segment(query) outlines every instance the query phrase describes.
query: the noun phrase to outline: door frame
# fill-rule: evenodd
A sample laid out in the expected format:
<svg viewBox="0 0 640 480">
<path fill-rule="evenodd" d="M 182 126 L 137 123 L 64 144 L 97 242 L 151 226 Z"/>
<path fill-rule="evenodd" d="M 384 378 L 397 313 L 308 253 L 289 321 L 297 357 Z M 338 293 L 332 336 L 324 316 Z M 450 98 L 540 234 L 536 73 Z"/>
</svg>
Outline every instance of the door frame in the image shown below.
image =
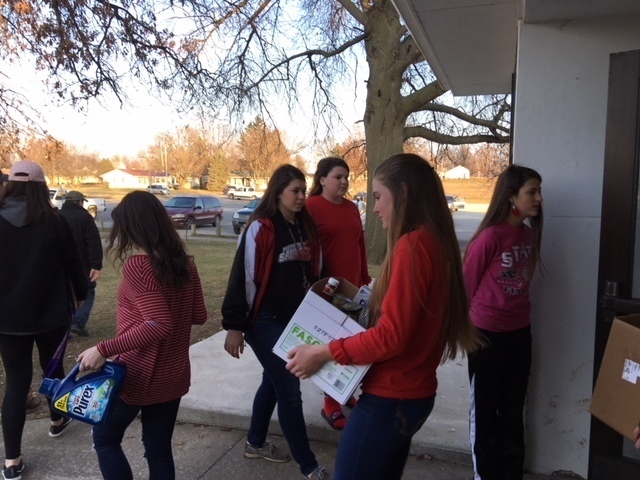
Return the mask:
<svg viewBox="0 0 640 480">
<path fill-rule="evenodd" d="M 594 353 L 594 385 L 601 364 L 613 317 L 617 314 L 640 312 L 640 301 L 634 302 L 632 298 L 632 287 L 638 201 L 638 173 L 640 166 L 640 55 L 639 51 L 617 53 L 610 56 L 609 83 L 603 180 L 598 288 L 598 306 L 596 318 Z M 623 437 L 593 416 L 591 422 L 589 458 L 589 480 L 607 480 L 613 478 L 620 480 L 640 479 L 640 464 L 622 457 Z"/>
</svg>

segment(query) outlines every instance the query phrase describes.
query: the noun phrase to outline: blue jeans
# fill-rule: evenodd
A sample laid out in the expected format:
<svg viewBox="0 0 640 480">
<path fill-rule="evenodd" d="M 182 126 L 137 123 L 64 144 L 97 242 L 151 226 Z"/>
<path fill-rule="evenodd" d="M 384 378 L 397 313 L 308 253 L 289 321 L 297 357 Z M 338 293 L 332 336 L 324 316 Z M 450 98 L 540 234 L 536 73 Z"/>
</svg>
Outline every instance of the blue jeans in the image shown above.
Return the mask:
<svg viewBox="0 0 640 480">
<path fill-rule="evenodd" d="M 407 400 L 386 398 L 366 393 L 362 393 L 344 428 L 339 442 L 335 467 L 334 480 L 350 480 L 369 479 L 392 480 L 401 478 L 410 449 L 412 437 L 423 425 L 433 409 L 435 397 Z"/>
<path fill-rule="evenodd" d="M 162 403 L 141 406 L 137 405 L 130 405 L 118 398 L 110 415 L 105 423 L 92 428 L 94 448 L 97 454 L 100 469 L 105 480 L 133 480 L 133 475 L 130 465 L 121 447 L 121 443 L 127 428 L 141 411 L 142 440 L 149 469 L 149 480 L 175 480 L 175 470 L 171 442 L 181 398 Z"/>
<path fill-rule="evenodd" d="M 271 417 L 277 404 L 279 422 L 293 457 L 298 464 L 303 475 L 307 475 L 319 466 L 309 444 L 303 412 L 299 379 L 286 369 L 286 363 L 271 351 L 288 323 L 262 311 L 256 320 L 245 333 L 245 338 L 263 367 L 262 381 L 254 398 L 251 420 L 247 440 L 252 446 L 261 447 L 265 442 Z"/>
<path fill-rule="evenodd" d="M 90 286 L 88 290 L 87 296 L 80 308 L 76 312 L 74 320 L 75 325 L 83 328 L 86 327 L 94 302 L 95 298 L 95 287 Z"/>
</svg>

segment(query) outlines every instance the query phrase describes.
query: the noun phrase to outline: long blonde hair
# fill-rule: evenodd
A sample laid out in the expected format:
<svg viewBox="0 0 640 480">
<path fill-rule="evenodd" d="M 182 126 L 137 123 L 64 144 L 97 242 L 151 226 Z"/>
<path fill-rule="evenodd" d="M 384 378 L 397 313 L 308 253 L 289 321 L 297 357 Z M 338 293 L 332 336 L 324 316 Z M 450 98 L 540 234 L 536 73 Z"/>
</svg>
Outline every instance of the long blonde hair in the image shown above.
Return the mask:
<svg viewBox="0 0 640 480">
<path fill-rule="evenodd" d="M 391 191 L 393 199 L 393 214 L 387 233 L 387 253 L 382 265 L 381 272 L 374 285 L 369 307 L 371 326 L 376 324 L 381 314 L 382 301 L 388 291 L 395 247 L 401 236 L 424 227 L 439 240 L 447 270 L 448 294 L 445 317 L 443 325 L 443 340 L 444 346 L 443 361 L 456 358 L 459 352 L 470 353 L 482 345 L 479 334 L 469 319 L 468 301 L 463 278 L 461 257 L 452 217 L 447 204 L 441 182 L 433 167 L 423 158 L 414 154 L 403 153 L 391 156 L 376 169 L 373 177 Z"/>
</svg>

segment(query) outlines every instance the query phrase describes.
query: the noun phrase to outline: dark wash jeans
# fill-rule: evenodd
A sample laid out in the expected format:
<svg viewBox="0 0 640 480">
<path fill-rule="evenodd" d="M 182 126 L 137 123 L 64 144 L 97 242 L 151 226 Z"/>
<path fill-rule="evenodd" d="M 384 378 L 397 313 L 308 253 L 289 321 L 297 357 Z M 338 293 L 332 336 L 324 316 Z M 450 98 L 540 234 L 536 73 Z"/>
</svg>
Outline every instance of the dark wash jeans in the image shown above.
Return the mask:
<svg viewBox="0 0 640 480">
<path fill-rule="evenodd" d="M 149 480 L 175 480 L 175 467 L 172 452 L 171 442 L 181 398 L 161 403 L 149 405 L 130 405 L 119 398 L 105 423 L 92 428 L 94 447 L 97 454 L 100 469 L 105 480 L 133 480 L 133 475 L 130 465 L 121 447 L 121 443 L 126 430 L 140 411 L 142 426 L 142 440 L 149 469 Z"/>
<path fill-rule="evenodd" d="M 360 397 L 344 428 L 339 442 L 333 480 L 352 480 L 369 479 L 390 480 L 401 479 L 404 468 L 409 452 L 412 437 L 423 425 L 433 409 L 435 397 L 419 399 L 394 399 L 363 393 Z"/>
<path fill-rule="evenodd" d="M 288 323 L 266 312 L 261 312 L 252 325 L 245 333 L 245 337 L 263 368 L 262 381 L 254 397 L 251 420 L 247 440 L 252 446 L 261 447 L 265 442 L 271 417 L 277 403 L 278 411 L 278 419 L 293 458 L 298 464 L 303 475 L 307 475 L 319 466 L 309 444 L 303 412 L 299 378 L 287 371 L 285 362 L 271 351 Z"/>
<path fill-rule="evenodd" d="M 80 308 L 76 312 L 74 320 L 75 325 L 83 328 L 87 325 L 91 311 L 93 307 L 95 299 L 95 286 L 93 287 L 90 284 L 88 291 L 87 296 Z M 91 282 L 90 281 L 94 286 L 96 282 Z"/>
</svg>

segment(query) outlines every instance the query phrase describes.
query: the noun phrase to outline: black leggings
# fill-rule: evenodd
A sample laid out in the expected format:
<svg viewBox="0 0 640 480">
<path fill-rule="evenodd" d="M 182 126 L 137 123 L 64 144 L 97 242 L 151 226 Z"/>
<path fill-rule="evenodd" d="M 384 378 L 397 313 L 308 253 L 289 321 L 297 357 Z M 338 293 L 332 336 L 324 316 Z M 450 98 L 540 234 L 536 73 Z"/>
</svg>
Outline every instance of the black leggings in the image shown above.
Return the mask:
<svg viewBox="0 0 640 480">
<path fill-rule="evenodd" d="M 531 363 L 531 347 L 532 341 L 530 327 L 515 331 L 498 333 L 481 330 L 489 342 L 488 346 L 469 355 L 468 366 L 471 388 L 470 430 L 472 453 L 476 479 L 489 480 L 523 480 L 525 454 L 523 413 Z"/>
<path fill-rule="evenodd" d="M 40 366 L 43 373 L 58 346 L 66 334 L 68 327 L 65 326 L 51 331 L 36 334 L 22 335 L 14 335 L 0 334 L 0 355 L 4 367 L 6 379 L 6 387 L 1 409 L 3 438 L 5 447 L 5 458 L 10 459 L 15 459 L 21 456 L 21 443 L 26 417 L 26 402 L 33 376 L 33 364 L 32 359 L 34 341 L 38 349 Z M 54 378 L 64 378 L 64 369 L 61 361 L 58 367 L 50 377 Z M 62 416 L 54 412 L 50 412 L 51 421 L 61 420 Z"/>
</svg>

